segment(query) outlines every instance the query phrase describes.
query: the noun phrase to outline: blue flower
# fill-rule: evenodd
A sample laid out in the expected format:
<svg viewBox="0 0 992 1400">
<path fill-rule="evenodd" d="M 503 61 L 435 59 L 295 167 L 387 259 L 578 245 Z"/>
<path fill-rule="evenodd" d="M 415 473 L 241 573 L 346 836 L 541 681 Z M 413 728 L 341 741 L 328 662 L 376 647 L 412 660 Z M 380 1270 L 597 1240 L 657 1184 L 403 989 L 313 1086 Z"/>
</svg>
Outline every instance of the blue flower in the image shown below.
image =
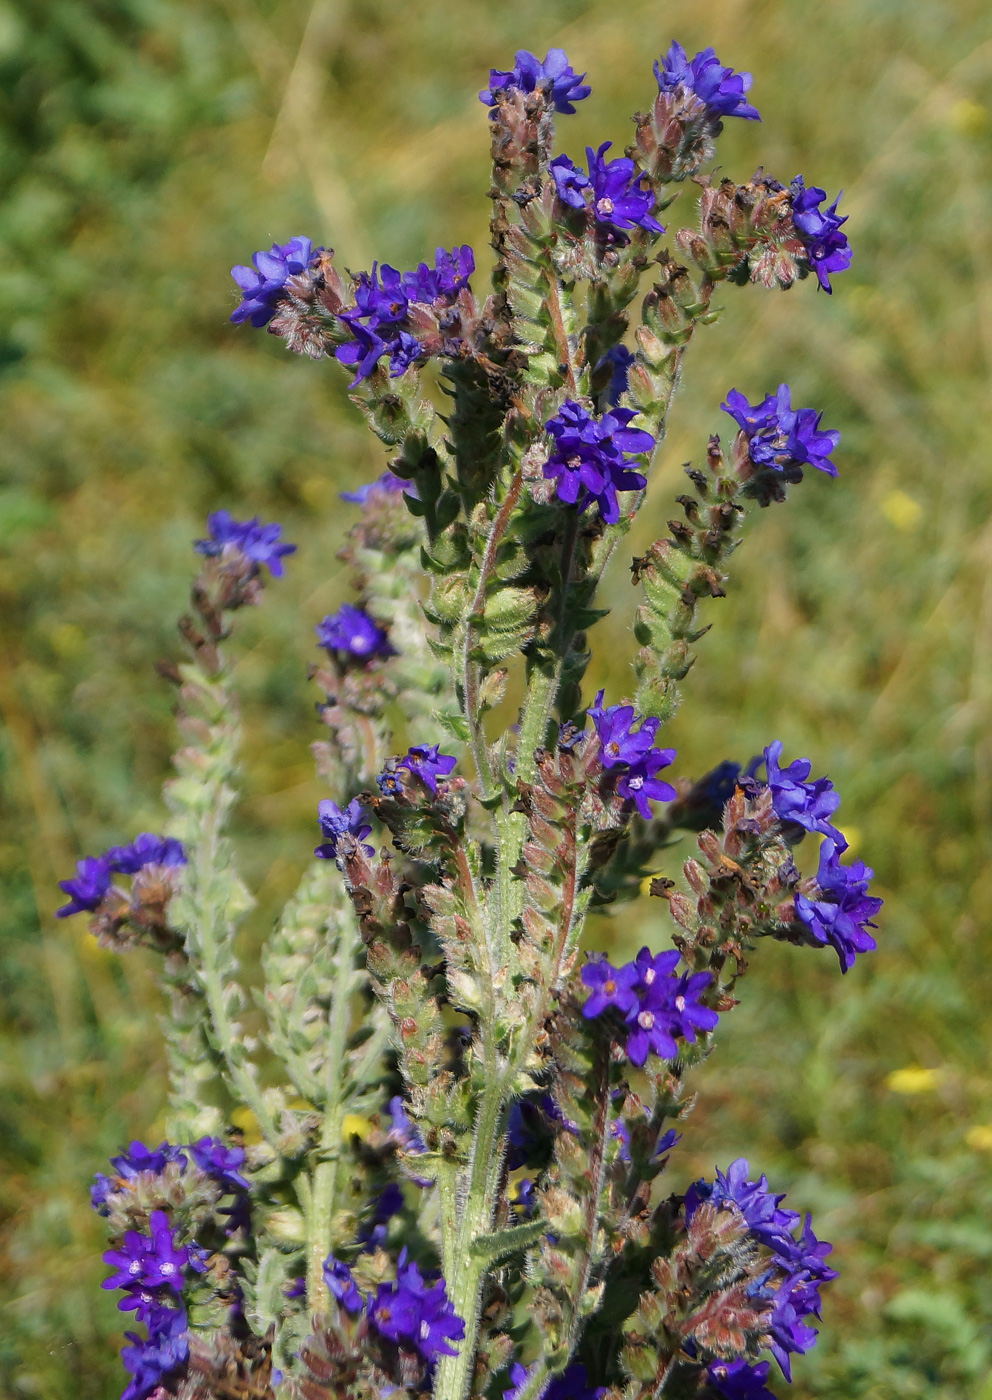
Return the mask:
<svg viewBox="0 0 992 1400">
<path fill-rule="evenodd" d="M 437 794 L 438 778 L 446 777 L 457 765 L 457 758 L 439 753 L 439 745 L 415 745 L 410 748 L 407 754 L 398 761 L 397 766 L 420 778 L 432 793 Z"/>
<path fill-rule="evenodd" d="M 146 866 L 157 865 L 172 867 L 187 864 L 187 858 L 181 842 L 173 838 L 163 838 L 147 832 L 140 834 L 129 846 L 115 847 L 107 851 L 104 858 L 109 864 L 111 870 L 119 873 L 133 875 Z"/>
<path fill-rule="evenodd" d="M 496 108 L 495 94 L 501 90 L 514 89 L 530 94 L 539 89 L 550 98 L 556 112 L 570 114 L 575 112 L 574 103 L 590 95 L 591 88 L 584 84 L 585 74 L 577 75 L 572 69 L 564 49 L 551 48 L 542 62 L 530 51 L 521 50 L 516 53 L 514 67 L 510 71 L 491 70 L 489 88 L 478 93 L 481 102 L 491 108 Z M 497 116 L 494 110 L 490 116 Z"/>
<path fill-rule="evenodd" d="M 822 415 L 813 409 L 792 410 L 790 386 L 781 383 L 776 393 L 753 405 L 736 389 L 731 390 L 721 408 L 733 418 L 748 441 L 748 454 L 755 464 L 783 474 L 791 481 L 802 481 L 802 466 L 810 465 L 832 477 L 838 476 L 838 469 L 829 456 L 841 441 L 838 430 L 820 430 Z"/>
<path fill-rule="evenodd" d="M 262 525 L 257 516 L 245 522 L 236 521 L 225 509 L 211 514 L 206 518 L 210 538 L 194 542 L 194 549 L 205 556 L 215 557 L 222 555 L 227 547 L 236 550 L 257 567 L 267 565 L 273 577 L 280 577 L 284 571 L 281 561 L 283 557 L 296 551 L 297 545 L 279 541 L 282 527 L 278 524 Z"/>
<path fill-rule="evenodd" d="M 323 1276 L 328 1289 L 343 1308 L 352 1313 L 359 1313 L 367 1302 L 356 1284 L 350 1268 L 331 1253 L 323 1263 Z"/>
<path fill-rule="evenodd" d="M 587 194 L 595 222 L 621 234 L 637 226 L 657 234 L 665 233 L 665 228 L 652 216 L 656 196 L 631 159 L 624 156 L 607 162 L 604 158 L 613 143 L 605 141 L 595 150 L 587 146 L 588 177 L 566 156 L 562 155 L 551 161 L 549 167 L 560 200 L 568 206 L 579 209 L 585 206 Z"/>
<path fill-rule="evenodd" d="M 611 367 L 611 377 L 605 392 L 608 401 L 615 409 L 622 395 L 628 388 L 630 366 L 634 363 L 636 357 L 625 345 L 619 344 L 614 346 L 604 355 L 597 368 L 607 364 Z"/>
<path fill-rule="evenodd" d="M 189 1146 L 188 1150 L 198 1168 L 212 1179 L 227 1192 L 248 1192 L 251 1185 L 241 1172 L 246 1160 L 245 1150 L 238 1146 L 230 1146 L 219 1139 L 205 1136 Z"/>
<path fill-rule="evenodd" d="M 621 516 L 616 492 L 644 489 L 647 478 L 631 467 L 626 454 L 646 454 L 653 450 L 656 441 L 649 432 L 627 427 L 636 414 L 633 409 L 615 408 L 597 419 L 576 401 L 566 400 L 557 414 L 544 425 L 556 445 L 543 468 L 544 479 L 556 480 L 556 494 L 566 504 L 576 504 L 581 512 L 595 502 L 605 523 L 615 524 Z"/>
<path fill-rule="evenodd" d="M 364 610 L 345 602 L 337 613 L 326 616 L 315 628 L 319 643 L 330 652 L 338 652 L 359 660 L 392 654 L 387 635 Z"/>
<path fill-rule="evenodd" d="M 334 859 L 337 853 L 337 842 L 343 834 L 350 834 L 360 843 L 373 830 L 367 819 L 367 809 L 358 798 L 354 798 L 342 811 L 332 799 L 322 800 L 317 807 L 321 831 L 327 841 L 315 848 L 315 855 L 324 859 Z M 362 843 L 362 849 L 368 857 L 374 855 L 374 847 Z"/>
<path fill-rule="evenodd" d="M 187 1334 L 188 1322 L 184 1308 L 158 1306 L 151 1310 L 147 1318 L 148 1338 L 132 1332 L 125 1333 L 131 1345 L 123 1347 L 121 1354 L 122 1362 L 132 1377 L 122 1394 L 121 1400 L 143 1400 L 174 1372 L 186 1363 L 190 1354 Z"/>
<path fill-rule="evenodd" d="M 760 113 L 746 101 L 746 95 L 752 85 L 752 75 L 746 72 L 736 73 L 732 68 L 722 66 L 711 47 L 698 52 L 691 61 L 680 44 L 673 41 L 668 51 L 653 67 L 661 92 L 671 92 L 680 87 L 690 90 L 705 106 L 709 117 L 714 120 L 729 116 L 735 116 L 751 120 L 760 120 Z"/>
<path fill-rule="evenodd" d="M 339 492 L 340 499 L 350 503 L 364 505 L 404 492 L 416 496 L 416 488 L 414 484 L 397 476 L 388 469 L 375 480 L 364 484 L 351 492 Z"/>
<path fill-rule="evenodd" d="M 271 320 L 288 278 L 306 271 L 315 256 L 310 238 L 303 236 L 296 236 L 283 245 L 274 244 L 270 250 L 256 252 L 252 259 L 253 266 L 238 265 L 231 269 L 231 275 L 241 290 L 243 299 L 229 319 L 236 324 L 248 321 L 256 328 L 261 328 Z"/>
<path fill-rule="evenodd" d="M 624 799 L 634 801 L 642 818 L 647 821 L 652 817 L 649 801 L 672 801 L 677 795 L 674 786 L 657 777 L 657 772 L 671 764 L 676 756 L 675 749 L 656 749 L 653 745 L 660 722 L 657 718 L 642 719 L 636 731 L 633 726 L 639 718 L 632 706 L 603 706 L 604 691 L 600 691 L 588 713 L 593 720 L 600 742 L 602 763 L 606 770 L 618 769 L 617 793 Z"/>
<path fill-rule="evenodd" d="M 874 871 L 859 860 L 846 867 L 840 863 L 838 845 L 833 839 L 826 839 L 821 843 L 816 883 L 818 888 L 813 897 L 797 894 L 795 900 L 797 916 L 820 945 L 830 944 L 838 954 L 842 972 L 848 971 L 854 964 L 858 954 L 877 949 L 876 941 L 867 930 L 876 927 L 871 921 L 881 908 L 884 901 L 867 893 Z"/>
<path fill-rule="evenodd" d="M 458 1355 L 449 1342 L 464 1338 L 465 1321 L 457 1315 L 447 1295 L 445 1281 L 440 1277 L 429 1283 L 422 1276 L 415 1262 L 408 1260 L 405 1248 L 398 1257 L 397 1282 L 380 1284 L 368 1306 L 368 1318 L 380 1333 L 394 1342 L 415 1348 L 427 1362 L 433 1362 L 440 1355 Z"/>
<path fill-rule="evenodd" d="M 800 174 L 791 182 L 793 224 L 804 244 L 811 270 L 815 272 L 820 285 L 827 293 L 831 292 L 830 274 L 844 271 L 850 266 L 853 256 L 847 236 L 840 231 L 848 216 L 838 216 L 836 210 L 841 194 L 827 210 L 819 207 L 826 198 L 826 190 L 814 186 L 806 189 L 803 178 Z"/>
<path fill-rule="evenodd" d="M 840 797 L 827 777 L 808 782 L 812 762 L 799 758 L 783 769 L 779 762 L 783 746 L 781 741 L 775 741 L 764 749 L 764 759 L 774 811 L 781 822 L 788 824 L 797 824 L 809 832 L 817 832 L 830 838 L 840 851 L 846 850 L 847 843 L 843 836 L 828 820 L 840 805 Z"/>
<path fill-rule="evenodd" d="M 586 1367 L 581 1363 L 571 1363 L 560 1375 L 553 1378 L 544 1393 L 545 1400 L 597 1400 L 606 1393 L 607 1387 L 592 1387 L 589 1383 Z M 525 1388 L 530 1377 L 530 1371 L 519 1363 L 514 1363 L 510 1370 L 511 1389 L 503 1391 L 503 1400 L 516 1400 L 516 1396 Z"/>
<path fill-rule="evenodd" d="M 765 1384 L 771 1364 L 764 1361 L 753 1366 L 741 1357 L 730 1361 L 719 1359 L 711 1363 L 705 1374 L 710 1386 L 724 1400 L 776 1400 L 773 1394 Z"/>
<path fill-rule="evenodd" d="M 733 1161 L 725 1174 L 718 1169 L 713 1183 L 700 1179 L 690 1187 L 685 1198 L 685 1217 L 689 1222 L 701 1204 L 708 1203 L 719 1209 L 731 1205 L 740 1210 L 752 1234 L 770 1249 L 788 1255 L 795 1245 L 790 1233 L 800 1218 L 796 1212 L 780 1209 L 784 1194 L 771 1194 L 764 1174 L 757 1182 L 748 1180 L 749 1162 L 741 1157 Z"/>
<path fill-rule="evenodd" d="M 169 1162 L 177 1162 L 184 1169 L 188 1162 L 182 1147 L 163 1141 L 158 1148 L 150 1148 L 138 1140 L 132 1140 L 129 1144 L 126 1152 L 111 1158 L 110 1161 L 118 1176 L 131 1180 L 143 1172 L 161 1173 Z"/>
<path fill-rule="evenodd" d="M 616 970 L 601 960 L 592 961 L 582 969 L 582 981 L 593 990 L 583 1009 L 584 1017 L 592 1019 L 608 1010 L 617 1010 L 626 1027 L 626 1055 L 635 1066 L 643 1066 L 649 1052 L 668 1061 L 679 1054 L 676 1036 L 694 1043 L 697 1030 L 711 1031 L 718 1023 L 718 1014 L 698 1001 L 712 980 L 711 972 L 678 975 L 673 970 L 680 958 L 675 950 L 653 955 L 647 947 L 641 949 L 634 962 Z M 611 982 L 621 991 L 615 996 L 605 989 Z"/>
<path fill-rule="evenodd" d="M 149 1218 L 150 1237 L 133 1230 L 126 1231 L 121 1248 L 106 1251 L 102 1256 L 105 1263 L 111 1265 L 115 1272 L 101 1283 L 103 1289 L 127 1289 L 130 1295 L 119 1302 L 118 1308 L 129 1311 L 135 1290 L 171 1289 L 178 1293 L 183 1289 L 183 1271 L 193 1262 L 188 1246 L 177 1246 L 165 1211 L 154 1210 Z"/>
<path fill-rule="evenodd" d="M 105 856 L 97 857 L 86 857 L 77 862 L 75 878 L 58 882 L 60 889 L 70 897 L 70 902 L 56 910 L 56 917 L 65 918 L 80 912 L 93 912 L 99 907 L 110 890 L 112 882 L 110 867 Z"/>
</svg>

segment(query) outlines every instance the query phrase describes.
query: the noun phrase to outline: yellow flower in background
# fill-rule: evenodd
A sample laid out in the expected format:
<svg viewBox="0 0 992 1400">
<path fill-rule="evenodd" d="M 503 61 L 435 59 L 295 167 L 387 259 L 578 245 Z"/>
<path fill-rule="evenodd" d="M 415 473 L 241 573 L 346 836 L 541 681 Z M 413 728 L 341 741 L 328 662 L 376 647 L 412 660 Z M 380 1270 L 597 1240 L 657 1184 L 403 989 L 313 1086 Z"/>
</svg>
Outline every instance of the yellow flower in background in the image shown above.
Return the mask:
<svg viewBox="0 0 992 1400">
<path fill-rule="evenodd" d="M 258 1143 L 263 1139 L 255 1116 L 251 1109 L 245 1106 L 238 1106 L 231 1114 L 231 1122 L 243 1133 L 245 1144 L 252 1145 Z"/>
<path fill-rule="evenodd" d="M 893 489 L 883 497 L 880 506 L 882 513 L 891 524 L 901 531 L 913 530 L 920 522 L 923 516 L 923 508 L 918 501 L 900 489 Z"/>
<path fill-rule="evenodd" d="M 937 1088 L 943 1076 L 943 1070 L 912 1066 L 891 1072 L 886 1077 L 884 1082 L 887 1088 L 896 1093 L 904 1095 L 913 1095 L 929 1092 Z"/>
<path fill-rule="evenodd" d="M 972 1126 L 965 1134 L 965 1141 L 968 1147 L 976 1151 L 992 1153 L 992 1123 Z"/>
<path fill-rule="evenodd" d="M 351 1136 L 355 1136 L 364 1141 L 371 1131 L 372 1125 L 368 1119 L 350 1112 L 343 1117 L 341 1125 L 342 1138 L 347 1141 Z"/>
</svg>

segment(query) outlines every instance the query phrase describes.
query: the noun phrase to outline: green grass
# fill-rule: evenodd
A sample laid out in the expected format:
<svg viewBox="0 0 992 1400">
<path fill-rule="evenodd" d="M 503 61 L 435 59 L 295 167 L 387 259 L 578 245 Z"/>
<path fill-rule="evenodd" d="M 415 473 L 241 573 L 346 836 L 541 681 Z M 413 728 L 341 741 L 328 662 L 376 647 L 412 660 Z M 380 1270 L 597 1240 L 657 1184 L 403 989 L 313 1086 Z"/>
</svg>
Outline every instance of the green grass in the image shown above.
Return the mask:
<svg viewBox="0 0 992 1400">
<path fill-rule="evenodd" d="M 840 481 L 810 480 L 752 522 L 728 599 L 715 604 L 674 736 L 681 772 L 752 753 L 774 736 L 832 776 L 844 796 L 843 821 L 886 898 L 877 953 L 843 979 L 825 954 L 762 947 L 700 1083 L 701 1101 L 673 1165 L 674 1185 L 744 1152 L 836 1241 L 841 1278 L 829 1293 L 819 1349 L 797 1365 L 797 1397 L 992 1398 L 992 973 L 992 483 L 988 463 L 992 369 L 992 21 L 982 0 L 730 0 L 612 3 L 338 0 L 6 0 L 0 6 L 0 422 L 0 698 L 4 807 L 0 837 L 0 1395 L 102 1400 L 117 1393 L 120 1316 L 100 1289 L 102 1230 L 85 1203 L 89 1176 L 126 1136 L 154 1133 L 162 1102 L 162 1064 L 150 967 L 100 954 L 81 930 L 55 924 L 56 884 L 78 855 L 156 825 L 171 739 L 168 695 L 151 666 L 169 654 L 190 566 L 189 544 L 207 510 L 222 505 L 283 520 L 301 548 L 286 579 L 244 629 L 249 761 L 238 831 L 260 899 L 247 954 L 302 864 L 312 836 L 310 625 L 345 593 L 336 492 L 382 469 L 334 371 L 289 358 L 270 338 L 228 328 L 231 262 L 300 230 L 336 247 L 346 264 L 409 263 L 440 242 L 485 245 L 486 125 L 474 92 L 515 47 L 563 43 L 596 90 L 560 135 L 571 154 L 593 139 L 626 140 L 628 114 L 651 93 L 650 63 L 674 35 L 752 72 L 764 122 L 726 131 L 720 161 L 742 180 L 758 165 L 844 190 L 856 260 L 829 301 L 806 283 L 785 296 L 727 288 L 725 317 L 693 348 L 663 464 L 638 527 L 635 549 L 663 531 L 684 460 L 700 456 L 731 384 L 754 396 L 785 378 L 843 434 Z M 600 670 L 616 679 L 634 596 L 620 566 L 608 586 L 615 613 L 599 628 Z M 658 908 L 647 901 L 626 941 L 665 937 Z M 930 1076 L 887 1077 L 918 1065 Z"/>
</svg>

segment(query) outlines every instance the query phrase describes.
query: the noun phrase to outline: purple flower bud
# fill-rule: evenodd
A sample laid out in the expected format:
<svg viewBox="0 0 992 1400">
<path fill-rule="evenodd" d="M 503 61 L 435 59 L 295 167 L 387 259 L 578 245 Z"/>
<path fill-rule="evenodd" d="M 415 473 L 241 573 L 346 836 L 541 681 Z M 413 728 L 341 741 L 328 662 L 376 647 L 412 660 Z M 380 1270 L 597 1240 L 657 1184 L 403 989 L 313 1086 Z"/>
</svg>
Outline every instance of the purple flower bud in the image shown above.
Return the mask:
<svg viewBox="0 0 992 1400">
<path fill-rule="evenodd" d="M 414 484 L 397 476 L 388 469 L 374 481 L 364 484 L 352 492 L 340 492 L 339 495 L 342 500 L 364 506 L 390 496 L 404 492 L 416 497 L 416 488 Z"/>
<path fill-rule="evenodd" d="M 261 328 L 271 320 L 288 278 L 305 271 L 311 264 L 315 256 L 311 240 L 304 236 L 296 236 L 283 245 L 274 244 L 270 250 L 256 252 L 252 259 L 253 266 L 237 265 L 230 272 L 242 293 L 242 301 L 229 319 L 236 324 L 248 321 L 256 328 Z"/>
<path fill-rule="evenodd" d="M 532 93 L 539 89 L 549 98 L 557 112 L 564 114 L 574 114 L 574 103 L 590 95 L 591 88 L 584 84 L 585 74 L 578 75 L 572 70 L 564 49 L 551 48 L 542 63 L 533 53 L 523 50 L 517 52 L 513 69 L 508 71 L 491 70 L 489 88 L 479 92 L 480 101 L 491 108 L 496 108 L 495 93 L 507 89 L 514 89 L 526 93 Z M 490 115 L 495 118 L 497 114 L 495 110 Z"/>
<path fill-rule="evenodd" d="M 853 255 L 847 236 L 839 231 L 847 220 L 847 216 L 838 216 L 836 211 L 840 193 L 829 208 L 822 211 L 819 207 L 826 198 L 825 190 L 816 186 L 806 189 L 802 175 L 798 175 L 791 183 L 793 224 L 805 245 L 811 270 L 816 274 L 820 285 L 827 293 L 831 293 L 830 274 L 846 270 L 851 264 Z"/>
<path fill-rule="evenodd" d="M 747 103 L 745 96 L 752 86 L 752 75 L 746 72 L 736 73 L 732 68 L 722 66 L 711 47 L 698 52 L 691 61 L 680 44 L 673 40 L 668 52 L 653 66 L 660 92 L 672 92 L 681 87 L 694 94 L 705 106 L 709 117 L 717 122 L 721 117 L 735 116 L 750 120 L 761 120 L 756 108 Z"/>
<path fill-rule="evenodd" d="M 392 654 L 387 635 L 365 611 L 345 602 L 336 614 L 326 616 L 315 629 L 319 643 L 330 652 L 338 652 L 359 660 Z"/>
<path fill-rule="evenodd" d="M 705 1374 L 710 1387 L 723 1400 L 775 1400 L 774 1395 L 765 1385 L 771 1363 L 763 1362 L 753 1365 L 741 1358 L 728 1361 L 720 1359 L 711 1363 Z"/>
<path fill-rule="evenodd" d="M 328 1289 L 342 1307 L 352 1313 L 359 1313 L 367 1302 L 356 1284 L 350 1268 L 331 1253 L 323 1263 L 323 1277 Z"/>
<path fill-rule="evenodd" d="M 620 515 L 617 491 L 639 490 L 646 486 L 646 478 L 639 472 L 631 469 L 627 454 L 646 454 L 654 450 L 654 437 L 645 431 L 627 427 L 637 411 L 617 407 L 596 420 L 576 401 L 566 400 L 557 414 L 544 425 L 556 444 L 543 469 L 545 480 L 557 479 L 556 494 L 566 504 L 576 504 L 581 512 L 595 502 L 605 523 L 617 523 Z"/>
<path fill-rule="evenodd" d="M 149 864 L 171 867 L 184 865 L 188 862 L 182 844 L 174 838 L 163 838 L 147 832 L 141 834 L 128 846 L 110 848 L 104 856 L 111 870 L 124 874 L 133 875 Z"/>
<path fill-rule="evenodd" d="M 731 416 L 747 439 L 749 456 L 754 464 L 782 474 L 790 481 L 803 480 L 802 466 L 810 465 L 834 478 L 839 472 L 830 455 L 841 441 L 838 430 L 820 430 L 821 414 L 812 409 L 791 409 L 791 388 L 781 383 L 776 393 L 753 405 L 736 389 L 731 390 L 721 408 Z"/>
<path fill-rule="evenodd" d="M 65 918 L 80 912 L 93 912 L 99 907 L 111 888 L 111 869 L 105 856 L 95 857 L 86 857 L 77 862 L 76 874 L 74 878 L 58 882 L 60 887 L 70 898 L 70 902 L 56 910 L 56 917 Z"/>
<path fill-rule="evenodd" d="M 210 514 L 207 519 L 209 538 L 195 542 L 194 547 L 197 552 L 210 557 L 221 556 L 227 548 L 237 551 L 258 568 L 265 564 L 274 578 L 283 575 L 282 558 L 296 551 L 297 545 L 279 541 L 282 527 L 278 524 L 262 525 L 257 516 L 245 522 L 236 521 L 225 509 Z"/>
<path fill-rule="evenodd" d="M 342 811 L 332 799 L 322 800 L 318 806 L 318 815 L 322 834 L 328 839 L 315 849 L 315 855 L 324 859 L 334 859 L 337 852 L 337 843 L 341 836 L 347 833 L 361 843 L 373 828 L 367 819 L 367 809 L 356 797 Z M 374 848 L 364 843 L 362 849 L 368 857 L 374 855 Z"/>
<path fill-rule="evenodd" d="M 438 789 L 438 779 L 445 777 L 456 767 L 457 758 L 439 753 L 439 745 L 416 745 L 411 747 L 406 755 L 398 760 L 397 767 L 404 768 L 413 775 L 420 777 L 431 792 L 436 794 Z"/>
<path fill-rule="evenodd" d="M 830 944 L 838 954 L 842 972 L 846 973 L 854 964 L 858 954 L 877 949 L 876 941 L 867 930 L 876 926 L 871 921 L 882 907 L 882 899 L 867 894 L 874 871 L 859 860 L 846 867 L 840 863 L 838 844 L 829 838 L 821 843 L 816 881 L 818 889 L 814 897 L 798 894 L 795 899 L 796 915 L 820 945 Z"/>
</svg>

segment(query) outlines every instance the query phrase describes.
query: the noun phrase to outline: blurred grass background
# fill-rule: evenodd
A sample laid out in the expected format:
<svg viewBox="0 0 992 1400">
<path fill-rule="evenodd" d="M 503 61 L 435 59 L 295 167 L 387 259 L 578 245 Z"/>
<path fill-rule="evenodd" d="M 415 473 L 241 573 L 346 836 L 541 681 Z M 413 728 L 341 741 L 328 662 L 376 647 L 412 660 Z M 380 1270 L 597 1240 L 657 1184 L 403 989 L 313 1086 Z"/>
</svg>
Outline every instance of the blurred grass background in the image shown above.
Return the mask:
<svg viewBox="0 0 992 1400">
<path fill-rule="evenodd" d="M 311 701 L 304 679 L 313 622 L 344 595 L 337 491 L 379 472 L 383 461 L 332 369 L 288 357 L 276 340 L 229 327 L 231 264 L 298 231 L 336 247 L 347 265 L 413 264 L 437 243 L 472 242 L 485 265 L 486 121 L 474 93 L 516 47 L 564 46 L 595 92 L 559 134 L 573 156 L 589 140 L 626 141 L 628 114 L 651 99 L 651 62 L 673 37 L 753 73 L 764 124 L 729 124 L 720 160 L 736 179 L 763 163 L 778 176 L 843 188 L 856 261 L 829 301 L 806 283 L 786 296 L 728 288 L 725 318 L 694 346 L 662 467 L 638 527 L 635 549 L 662 531 L 684 460 L 700 455 L 731 384 L 754 398 L 785 378 L 843 434 L 840 481 L 810 480 L 752 523 L 728 601 L 715 604 L 676 734 L 681 772 L 696 773 L 727 754 L 744 759 L 776 735 L 838 783 L 845 827 L 886 897 L 878 953 L 842 980 L 827 955 L 764 947 L 700 1083 L 701 1101 L 673 1167 L 673 1187 L 743 1152 L 836 1242 L 841 1278 L 829 1293 L 819 1349 L 797 1364 L 797 1397 L 992 1397 L 992 983 L 988 908 L 992 899 L 992 483 L 987 460 L 992 394 L 992 19 L 984 0 L 672 0 L 539 0 L 408 0 L 0 0 L 0 423 L 0 700 L 4 804 L 0 834 L 0 1396 L 103 1400 L 119 1392 L 120 1315 L 100 1288 L 102 1231 L 86 1200 L 89 1177 L 125 1138 L 157 1133 L 164 1087 L 151 968 L 102 954 L 79 926 L 55 924 L 56 884 L 78 856 L 158 826 L 170 745 L 170 697 L 151 665 L 174 652 L 173 629 L 205 511 L 220 506 L 282 520 L 302 549 L 261 612 L 242 626 L 249 762 L 238 831 L 261 902 L 247 937 L 256 944 L 312 844 Z M 599 666 L 618 689 L 632 594 L 618 560 Z M 660 938 L 658 909 L 645 906 L 627 940 Z"/>
</svg>

